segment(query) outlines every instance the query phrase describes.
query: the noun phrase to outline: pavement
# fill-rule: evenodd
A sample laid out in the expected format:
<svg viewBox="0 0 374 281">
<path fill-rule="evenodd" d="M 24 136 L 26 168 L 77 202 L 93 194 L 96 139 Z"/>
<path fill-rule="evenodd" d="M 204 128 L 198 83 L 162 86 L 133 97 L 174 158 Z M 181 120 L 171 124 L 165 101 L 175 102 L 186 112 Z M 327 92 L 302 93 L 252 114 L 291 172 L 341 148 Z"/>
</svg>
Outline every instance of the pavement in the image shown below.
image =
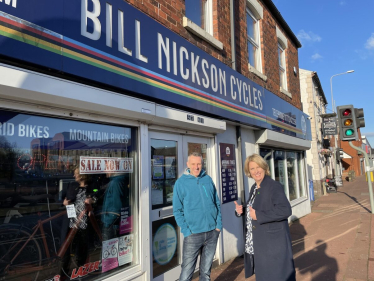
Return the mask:
<svg viewBox="0 0 374 281">
<path fill-rule="evenodd" d="M 297 274 L 295 280 L 300 281 L 374 281 L 374 222 L 372 218 L 368 186 L 364 175 L 351 182 L 344 182 L 343 187 L 338 188 L 338 192 L 325 195 L 320 197 L 313 202 L 311 213 L 292 223 L 290 228 L 295 265 Z M 238 257 L 212 269 L 211 280 L 220 281 L 240 281 L 245 280 L 244 276 L 243 257 Z M 255 276 L 253 276 L 246 281 L 255 281 Z M 198 281 L 197 277 L 192 281 Z"/>
</svg>

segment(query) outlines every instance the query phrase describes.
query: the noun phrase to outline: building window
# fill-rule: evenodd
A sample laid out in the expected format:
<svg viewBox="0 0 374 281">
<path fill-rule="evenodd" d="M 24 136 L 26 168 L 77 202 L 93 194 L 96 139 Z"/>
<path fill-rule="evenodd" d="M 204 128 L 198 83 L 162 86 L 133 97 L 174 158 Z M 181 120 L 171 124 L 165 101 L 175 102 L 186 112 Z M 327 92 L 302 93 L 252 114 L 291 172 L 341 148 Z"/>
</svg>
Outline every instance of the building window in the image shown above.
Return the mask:
<svg viewBox="0 0 374 281">
<path fill-rule="evenodd" d="M 266 161 L 268 163 L 271 175 L 272 178 L 282 184 L 284 188 L 285 193 L 289 200 L 292 201 L 307 196 L 306 189 L 305 167 L 304 152 L 298 151 L 287 151 L 283 150 L 267 148 L 260 148 L 260 154 Z"/>
<path fill-rule="evenodd" d="M 70 280 L 83 277 L 89 280 L 103 279 L 115 272 L 121 271 L 139 264 L 138 170 L 137 133 L 136 128 L 100 124 L 45 117 L 8 111 L 0 111 L 0 214 L 1 263 L 0 270 L 6 281 L 8 276 L 15 280 L 51 280 L 58 275 L 62 278 Z"/>
<path fill-rule="evenodd" d="M 212 6 L 211 1 L 213 0 L 187 0 L 189 1 L 185 1 L 186 17 L 189 19 L 198 26 L 200 27 L 207 32 L 212 35 L 213 34 L 212 21 Z"/>
<path fill-rule="evenodd" d="M 278 53 L 279 69 L 280 83 L 280 87 L 286 90 L 287 90 L 287 82 L 286 71 L 285 54 L 285 50 L 279 43 L 278 45 Z"/>
<path fill-rule="evenodd" d="M 251 10 L 247 8 L 246 10 L 247 32 L 247 39 L 248 57 L 248 61 L 249 65 L 260 72 L 261 72 L 260 53 L 260 48 L 259 27 L 259 22 L 258 20 L 251 11 Z"/>
</svg>

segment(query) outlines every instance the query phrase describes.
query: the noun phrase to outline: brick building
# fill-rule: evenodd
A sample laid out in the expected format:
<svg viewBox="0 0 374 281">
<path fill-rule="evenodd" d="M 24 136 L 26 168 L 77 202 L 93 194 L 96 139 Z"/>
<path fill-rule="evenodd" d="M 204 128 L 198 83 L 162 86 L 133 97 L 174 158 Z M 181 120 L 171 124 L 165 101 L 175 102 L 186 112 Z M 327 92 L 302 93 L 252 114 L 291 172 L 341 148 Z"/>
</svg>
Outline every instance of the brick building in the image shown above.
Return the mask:
<svg viewBox="0 0 374 281">
<path fill-rule="evenodd" d="M 354 171 L 356 176 L 360 176 L 364 174 L 365 173 L 364 158 L 364 157 L 361 152 L 359 152 L 351 147 L 347 141 L 341 141 L 338 137 L 338 147 L 342 148 L 344 153 L 343 152 L 344 155 L 341 161 L 342 175 L 343 180 L 347 179 L 348 175 L 348 172 L 353 171 Z M 360 129 L 359 132 L 359 140 L 357 141 L 352 141 L 352 145 L 362 148 L 363 144 Z"/>
<path fill-rule="evenodd" d="M 55 278 L 71 278 L 133 280 L 175 280 L 179 279 L 183 237 L 175 221 L 172 208 L 173 190 L 176 179 L 183 174 L 188 155 L 194 151 L 202 154 L 205 170 L 213 179 L 221 204 L 223 226 L 214 261 L 215 266 L 243 254 L 243 221 L 235 217 L 233 201 L 246 202 L 253 181 L 244 175 L 243 166 L 246 157 L 254 153 L 262 155 L 269 165 L 272 178 L 281 183 L 292 207 L 291 221 L 310 213 L 306 152 L 311 146 L 311 127 L 308 115 L 302 112 L 298 58 L 299 41 L 271 0 L 222 1 L 206 0 L 86 0 L 64 1 L 34 0 L 22 1 L 0 1 L 0 226 L 7 230 L 3 236 L 4 262 L 0 268 L 5 280 L 45 280 Z M 85 182 L 86 192 L 94 198 L 89 218 L 84 216 L 86 209 L 77 215 L 77 208 L 70 203 L 79 197 L 71 191 L 78 182 Z M 27 246 L 12 247 L 14 240 L 27 241 L 32 229 L 45 234 L 34 237 Z M 69 259 L 60 269 L 54 258 Z"/>
<path fill-rule="evenodd" d="M 309 175 L 309 179 L 313 180 L 314 191 L 316 195 L 323 195 L 323 184 L 327 176 L 333 174 L 333 159 L 330 154 L 322 154 L 324 148 L 327 153 L 330 146 L 330 140 L 323 135 L 322 126 L 323 123 L 321 115 L 326 114 L 327 101 L 317 73 L 318 72 L 300 69 L 300 76 L 301 98 L 303 105 L 303 111 L 311 117 L 311 128 L 312 136 L 311 149 L 307 151 L 307 170 Z"/>
</svg>

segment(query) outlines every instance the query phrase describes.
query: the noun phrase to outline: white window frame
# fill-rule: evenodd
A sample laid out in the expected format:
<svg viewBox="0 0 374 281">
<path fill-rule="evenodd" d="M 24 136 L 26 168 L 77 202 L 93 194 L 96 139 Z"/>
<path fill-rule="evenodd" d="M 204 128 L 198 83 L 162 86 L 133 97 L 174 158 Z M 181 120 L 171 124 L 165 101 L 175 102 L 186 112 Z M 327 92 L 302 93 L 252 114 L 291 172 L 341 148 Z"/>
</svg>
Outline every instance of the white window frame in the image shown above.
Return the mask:
<svg viewBox="0 0 374 281">
<path fill-rule="evenodd" d="M 280 76 L 280 92 L 286 95 L 292 99 L 292 95 L 288 90 L 287 76 L 288 76 L 287 70 L 286 53 L 288 46 L 287 38 L 286 37 L 280 29 L 276 25 L 276 32 L 278 43 L 277 54 L 278 52 L 278 59 L 279 71 L 283 71 L 282 79 Z M 283 65 L 280 63 L 279 50 L 283 51 L 282 52 L 282 55 L 281 60 L 282 58 Z"/>
<path fill-rule="evenodd" d="M 204 21 L 205 28 L 203 28 L 196 23 L 186 16 L 192 22 L 198 27 L 202 30 L 206 32 L 211 35 L 213 35 L 212 10 L 212 0 L 204 0 L 200 0 L 200 4 L 203 1 L 205 2 L 205 13 L 204 17 L 205 23 Z M 185 1 L 185 5 L 191 4 L 191 2 L 189 1 Z"/>
<path fill-rule="evenodd" d="M 248 44 L 250 44 L 256 48 L 257 48 L 255 56 L 255 63 L 257 67 L 250 64 L 249 61 L 249 53 L 248 56 L 248 66 L 250 70 L 256 70 L 260 73 L 262 74 L 261 52 L 260 35 L 259 20 L 254 14 L 251 10 L 251 9 L 247 7 L 246 10 L 246 14 L 248 14 L 255 22 L 255 28 L 254 26 L 255 32 L 255 36 L 258 38 L 253 38 L 248 36 L 248 31 L 247 34 L 247 47 L 248 49 Z M 247 29 L 248 27 L 248 22 L 247 24 Z"/>
<path fill-rule="evenodd" d="M 287 90 L 287 77 L 286 64 L 286 60 L 285 53 L 286 49 L 279 43 L 278 44 L 278 55 L 279 71 L 282 72 L 282 75 L 280 75 L 280 87 L 284 89 L 285 90 Z M 281 52 L 281 54 L 279 54 L 279 49 Z"/>
<path fill-rule="evenodd" d="M 213 32 L 213 16 L 212 9 L 213 11 L 212 1 L 214 0 L 206 0 L 205 7 L 205 27 L 204 29 L 198 25 L 186 16 L 183 17 L 183 27 L 184 27 L 189 31 L 204 40 L 212 45 L 216 48 L 220 50 L 223 50 L 223 43 L 215 38 L 214 39 Z M 186 5 L 191 2 L 186 1 L 185 0 Z M 203 1 L 205 0 L 201 0 L 199 1 Z"/>
</svg>

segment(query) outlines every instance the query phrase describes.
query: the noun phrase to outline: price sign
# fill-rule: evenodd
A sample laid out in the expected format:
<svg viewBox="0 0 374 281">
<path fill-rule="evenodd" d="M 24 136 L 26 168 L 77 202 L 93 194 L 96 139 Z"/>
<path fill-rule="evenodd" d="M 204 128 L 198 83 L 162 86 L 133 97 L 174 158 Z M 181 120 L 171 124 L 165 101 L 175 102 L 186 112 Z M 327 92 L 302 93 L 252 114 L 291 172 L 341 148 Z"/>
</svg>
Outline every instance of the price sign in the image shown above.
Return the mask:
<svg viewBox="0 0 374 281">
<path fill-rule="evenodd" d="M 238 200 L 237 187 L 237 178 L 236 165 L 235 148 L 235 144 L 230 144 L 220 143 L 220 150 L 221 172 L 222 194 L 222 204 Z"/>
</svg>

